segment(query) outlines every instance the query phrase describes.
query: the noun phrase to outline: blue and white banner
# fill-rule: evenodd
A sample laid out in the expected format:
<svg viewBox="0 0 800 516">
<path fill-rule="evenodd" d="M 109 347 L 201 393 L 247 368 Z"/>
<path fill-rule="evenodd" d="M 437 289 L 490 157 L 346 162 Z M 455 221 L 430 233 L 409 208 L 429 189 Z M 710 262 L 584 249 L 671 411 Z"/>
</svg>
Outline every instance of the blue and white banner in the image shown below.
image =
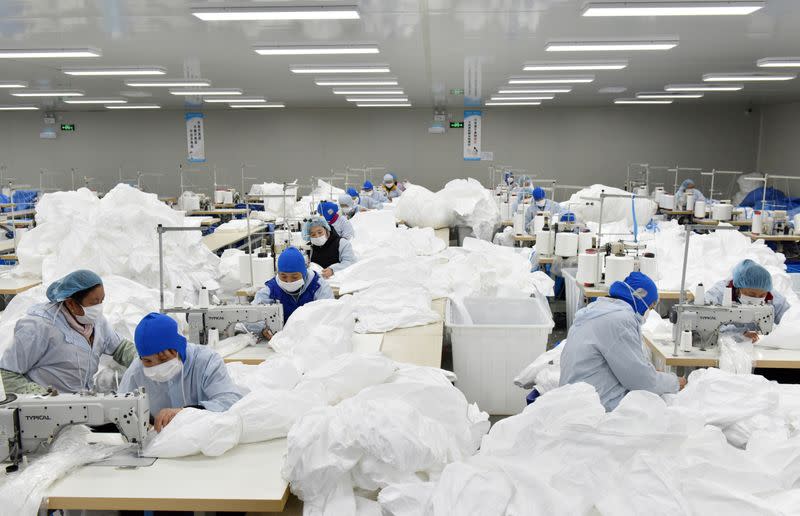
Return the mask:
<svg viewBox="0 0 800 516">
<path fill-rule="evenodd" d="M 481 161 L 481 127 L 482 115 L 480 110 L 468 110 L 464 112 L 464 140 L 463 157 L 465 161 Z"/>
<path fill-rule="evenodd" d="M 194 163 L 201 163 L 206 161 L 204 143 L 204 126 L 203 122 L 204 116 L 202 113 L 186 113 L 185 116 L 187 136 L 187 161 Z"/>
</svg>

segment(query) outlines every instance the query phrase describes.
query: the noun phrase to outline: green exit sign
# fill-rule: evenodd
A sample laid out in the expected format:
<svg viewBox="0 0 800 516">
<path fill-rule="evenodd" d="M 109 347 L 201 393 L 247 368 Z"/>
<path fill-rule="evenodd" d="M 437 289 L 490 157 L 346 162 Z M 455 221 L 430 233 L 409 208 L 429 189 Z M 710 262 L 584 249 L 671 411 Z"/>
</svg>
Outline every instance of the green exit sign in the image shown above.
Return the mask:
<svg viewBox="0 0 800 516">
<path fill-rule="evenodd" d="M 62 124 L 60 125 L 61 131 L 75 131 L 76 129 L 76 125 L 74 124 Z"/>
<path fill-rule="evenodd" d="M 449 126 L 451 127 L 449 128 L 463 128 L 464 126 L 464 125 L 463 121 L 458 121 L 456 122 L 450 122 Z"/>
<path fill-rule="evenodd" d="M 464 89 L 459 88 L 455 88 L 450 90 L 450 94 L 453 95 L 464 95 Z"/>
</svg>

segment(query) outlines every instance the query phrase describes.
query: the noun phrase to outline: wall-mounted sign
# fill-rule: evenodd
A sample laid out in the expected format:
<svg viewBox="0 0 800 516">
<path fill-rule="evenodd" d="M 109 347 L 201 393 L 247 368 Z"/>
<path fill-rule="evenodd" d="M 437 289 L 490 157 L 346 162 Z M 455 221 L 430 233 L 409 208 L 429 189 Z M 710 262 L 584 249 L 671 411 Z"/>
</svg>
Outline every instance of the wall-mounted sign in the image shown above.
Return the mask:
<svg viewBox="0 0 800 516">
<path fill-rule="evenodd" d="M 463 128 L 464 126 L 464 122 L 462 121 L 454 121 L 449 123 L 449 127 L 452 128 Z"/>
<path fill-rule="evenodd" d="M 66 132 L 75 131 L 76 129 L 76 125 L 74 124 L 61 124 L 60 127 L 61 131 L 68 131 Z"/>
<path fill-rule="evenodd" d="M 198 163 L 206 161 L 204 146 L 204 128 L 203 121 L 204 115 L 201 113 L 186 113 L 185 116 L 187 136 L 187 144 L 188 150 L 186 159 L 190 162 Z"/>
<path fill-rule="evenodd" d="M 467 161 L 477 161 L 481 160 L 481 124 L 482 116 L 481 111 L 475 110 L 464 111 L 464 138 L 463 159 Z"/>
<path fill-rule="evenodd" d="M 450 94 L 453 95 L 464 95 L 464 89 L 460 88 L 454 88 L 450 90 Z"/>
</svg>

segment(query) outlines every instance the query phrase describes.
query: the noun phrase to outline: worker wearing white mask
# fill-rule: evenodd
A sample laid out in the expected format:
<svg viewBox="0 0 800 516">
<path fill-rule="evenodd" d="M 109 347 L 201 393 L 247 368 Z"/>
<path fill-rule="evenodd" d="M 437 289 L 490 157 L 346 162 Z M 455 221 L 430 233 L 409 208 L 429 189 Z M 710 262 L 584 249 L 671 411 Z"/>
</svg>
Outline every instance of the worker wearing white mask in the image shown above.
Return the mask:
<svg viewBox="0 0 800 516">
<path fill-rule="evenodd" d="M 324 201 L 319 203 L 317 211 L 328 223 L 337 233 L 340 237 L 349 240 L 355 237 L 353 227 L 347 218 L 347 217 L 339 215 L 339 206 L 335 203 L 327 201 Z"/>
<path fill-rule="evenodd" d="M 706 201 L 706 199 L 702 192 L 696 188 L 696 182 L 692 179 L 685 179 L 675 193 L 675 201 L 684 206 L 686 203 L 686 195 L 690 193 L 694 195 L 695 202 L 700 201 Z"/>
<path fill-rule="evenodd" d="M 658 300 L 657 288 L 652 280 L 640 272 L 633 272 L 622 282 L 614 282 L 609 289 L 609 297 L 599 299 L 577 312 L 562 353 L 560 367 L 561 371 L 560 386 L 583 382 L 594 386 L 606 411 L 613 411 L 628 392 L 635 390 L 645 390 L 656 394 L 675 393 L 686 385 L 686 380 L 670 373 L 658 372 L 644 355 L 641 328 L 646 312 L 653 307 Z"/>
<path fill-rule="evenodd" d="M 561 205 L 547 198 L 544 189 L 537 187 L 532 190 L 533 202 L 527 209 L 526 208 L 524 221 L 526 230 L 531 234 L 533 234 L 531 223 L 538 213 L 550 213 L 554 218 L 551 220 L 558 220 L 557 217 L 562 213 L 562 209 Z"/>
<path fill-rule="evenodd" d="M 157 313 L 150 313 L 142 319 L 135 331 L 134 339 L 139 357 L 125 373 L 118 392 L 130 392 L 143 387 L 149 398 L 150 410 L 156 431 L 160 432 L 184 408 L 188 407 L 218 412 L 224 412 L 241 398 L 241 393 L 229 376 L 224 361 L 218 353 L 209 347 L 187 344 L 186 338 L 179 333 L 177 323 L 169 316 Z"/>
<path fill-rule="evenodd" d="M 371 181 L 368 180 L 363 183 L 361 198 L 363 204 L 364 198 L 369 198 L 378 203 L 383 203 L 388 202 L 388 198 L 384 195 L 382 191 L 374 188 L 374 186 Z"/>
<path fill-rule="evenodd" d="M 402 193 L 397 181 L 397 179 L 392 173 L 386 173 L 383 179 L 383 187 L 385 196 L 390 200 L 399 197 Z"/>
<path fill-rule="evenodd" d="M 313 217 L 305 224 L 305 232 L 308 236 L 311 244 L 310 261 L 323 268 L 322 275 L 325 279 L 332 277 L 335 273 L 348 267 L 357 261 L 350 241 L 340 237 L 335 229 L 331 227 L 323 217 Z"/>
<path fill-rule="evenodd" d="M 78 270 L 54 282 L 47 289 L 48 303 L 38 304 L 29 309 L 27 315 L 16 323 L 13 342 L 0 359 L 0 372 L 6 391 L 21 394 L 37 394 L 46 392 L 49 386 L 61 392 L 72 393 L 91 390 L 102 354 L 111 355 L 117 363 L 127 367 L 136 355 L 133 343 L 125 340 L 116 333 L 103 315 L 103 302 L 105 295 L 101 277 L 89 270 Z"/>
</svg>

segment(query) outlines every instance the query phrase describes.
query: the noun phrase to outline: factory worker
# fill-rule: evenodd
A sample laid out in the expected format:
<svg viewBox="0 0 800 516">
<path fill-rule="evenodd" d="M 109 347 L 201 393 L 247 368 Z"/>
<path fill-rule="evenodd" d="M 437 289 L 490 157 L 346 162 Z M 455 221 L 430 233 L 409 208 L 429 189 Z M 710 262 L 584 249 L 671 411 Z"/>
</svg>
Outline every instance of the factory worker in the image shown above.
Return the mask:
<svg viewBox="0 0 800 516">
<path fill-rule="evenodd" d="M 670 373 L 658 372 L 644 355 L 641 332 L 644 315 L 658 300 L 657 288 L 652 280 L 640 272 L 633 272 L 622 282 L 614 282 L 609 289 L 609 297 L 599 299 L 577 312 L 561 357 L 561 386 L 582 382 L 588 383 L 595 387 L 602 403 L 608 412 L 613 410 L 627 393 L 634 390 L 645 390 L 656 394 L 675 393 L 686 385 L 686 380 Z"/>
<path fill-rule="evenodd" d="M 385 196 L 390 200 L 399 197 L 402 193 L 397 181 L 396 177 L 390 173 L 386 173 L 383 178 L 383 187 Z"/>
<path fill-rule="evenodd" d="M 732 279 L 718 282 L 706 292 L 705 299 L 708 304 L 721 305 L 726 288 L 732 288 L 732 301 L 744 304 L 753 304 L 757 305 L 764 304 L 772 305 L 774 310 L 774 321 L 779 324 L 783 315 L 790 307 L 785 297 L 777 292 L 772 292 L 772 279 L 770 273 L 762 266 L 749 259 L 745 259 L 733 269 Z M 746 336 L 754 342 L 759 338 L 755 325 L 729 325 L 743 330 Z"/>
<path fill-rule="evenodd" d="M 340 216 L 347 219 L 351 218 L 360 211 L 360 209 L 356 202 L 348 193 L 339 195 L 338 200 L 341 215 Z"/>
<path fill-rule="evenodd" d="M 222 357 L 214 350 L 206 346 L 187 344 L 186 338 L 179 333 L 176 321 L 167 315 L 151 312 L 141 320 L 135 331 L 134 339 L 139 358 L 127 370 L 120 385 L 118 393 L 130 392 L 143 387 L 149 398 L 150 410 L 156 431 L 160 432 L 184 408 L 189 407 L 218 412 L 226 411 L 243 396 L 230 377 Z"/>
<path fill-rule="evenodd" d="M 553 217 L 557 217 L 562 211 L 560 204 L 546 198 L 545 190 L 540 187 L 533 188 L 532 195 L 533 201 L 530 206 L 526 209 L 524 222 L 526 230 L 531 234 L 533 234 L 533 228 L 531 223 L 539 212 L 550 213 Z"/>
<path fill-rule="evenodd" d="M 277 276 L 266 282 L 265 286 L 256 293 L 253 304 L 262 304 L 281 303 L 283 307 L 284 324 L 296 309 L 308 303 L 322 299 L 333 299 L 333 293 L 326 281 L 317 273 L 307 269 L 303 254 L 296 247 L 289 247 L 279 255 L 277 262 Z M 267 329 L 261 329 L 261 335 L 265 338 L 269 339 L 273 336 Z"/>
<path fill-rule="evenodd" d="M 350 241 L 340 237 L 335 229 L 331 227 L 323 217 L 313 217 L 305 224 L 305 232 L 309 237 L 311 244 L 310 261 L 323 268 L 322 274 L 323 278 L 328 279 L 336 272 L 345 269 L 357 261 Z"/>
<path fill-rule="evenodd" d="M 533 189 L 531 179 L 527 176 L 522 176 L 520 179 L 520 186 L 516 192 L 516 197 L 512 207 L 513 213 L 516 213 L 520 204 L 529 204 L 533 196 Z"/>
<path fill-rule="evenodd" d="M 370 198 L 375 201 L 381 203 L 389 202 L 387 198 L 380 190 L 376 190 L 371 182 L 367 180 L 364 183 L 362 187 L 362 200 L 366 197 Z"/>
<path fill-rule="evenodd" d="M 16 322 L 13 342 L 0 359 L 0 372 L 6 391 L 21 394 L 36 394 L 46 392 L 48 387 L 52 387 L 63 393 L 72 393 L 90 390 L 99 365 L 101 354 L 110 355 L 119 364 L 127 367 L 136 355 L 133 344 L 118 335 L 103 315 L 103 302 L 105 294 L 101 278 L 90 270 L 77 270 L 52 283 L 46 291 L 49 302 L 32 306 L 25 317 Z"/>
<path fill-rule="evenodd" d="M 317 212 L 324 217 L 331 227 L 335 229 L 338 234 L 341 238 L 349 240 L 354 237 L 354 231 L 352 225 L 346 217 L 339 216 L 339 207 L 336 203 L 324 201 L 318 204 Z"/>
<path fill-rule="evenodd" d="M 695 202 L 700 201 L 706 201 L 705 197 L 700 190 L 697 189 L 694 180 L 690 179 L 685 179 L 676 192 L 675 197 L 676 201 L 680 204 L 685 204 L 685 197 L 687 193 L 692 193 L 694 196 Z"/>
<path fill-rule="evenodd" d="M 383 209 L 383 203 L 377 201 L 373 198 L 365 195 L 359 195 L 357 191 L 353 188 L 348 188 L 347 193 L 352 199 L 355 205 L 358 209 L 358 211 L 363 211 L 376 209 L 379 210 Z"/>
</svg>

